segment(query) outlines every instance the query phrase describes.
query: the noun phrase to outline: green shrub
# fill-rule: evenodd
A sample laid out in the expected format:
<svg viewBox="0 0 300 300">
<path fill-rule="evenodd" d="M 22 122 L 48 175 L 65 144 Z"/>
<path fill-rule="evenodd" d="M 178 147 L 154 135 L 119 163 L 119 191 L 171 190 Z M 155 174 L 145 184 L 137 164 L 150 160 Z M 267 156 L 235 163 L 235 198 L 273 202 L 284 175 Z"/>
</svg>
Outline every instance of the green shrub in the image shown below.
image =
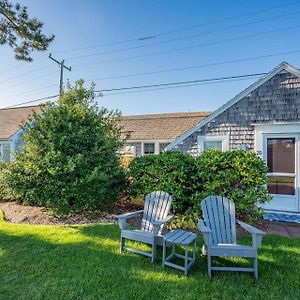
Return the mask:
<svg viewBox="0 0 300 300">
<path fill-rule="evenodd" d="M 15 196 L 9 187 L 8 183 L 7 185 L 6 176 L 8 171 L 9 163 L 0 160 L 0 200 L 4 200 L 13 199 L 17 198 Z"/>
<path fill-rule="evenodd" d="M 47 105 L 41 114 L 35 114 L 31 121 L 24 126 L 24 134 L 23 139 L 25 143 L 20 152 L 15 156 L 14 161 L 6 167 L 4 180 L 11 190 L 22 199 L 25 204 L 42 205 L 63 213 L 73 210 L 104 209 L 109 202 L 116 201 L 124 186 L 125 178 L 124 170 L 120 165 L 117 152 L 121 146 L 120 137 L 119 114 L 96 106 L 94 99 L 94 92 L 93 87 L 89 89 L 83 89 L 83 82 L 77 82 L 75 87 L 68 87 L 68 91 L 61 96 L 57 104 Z"/>
<path fill-rule="evenodd" d="M 195 230 L 197 229 L 197 225 L 200 215 L 200 213 L 191 209 L 186 210 L 183 214 L 179 214 L 175 215 L 169 222 L 168 221 L 167 228 L 171 230 L 176 229 L 180 229 Z"/>
<path fill-rule="evenodd" d="M 190 205 L 190 197 L 193 192 L 190 177 L 195 171 L 195 159 L 190 155 L 178 152 L 167 152 L 157 155 L 150 155 L 134 159 L 129 166 L 130 188 L 130 196 L 143 196 L 155 190 L 160 190 L 165 191 L 172 195 L 173 199 L 172 209 L 176 212 L 183 213 Z"/>
<path fill-rule="evenodd" d="M 234 201 L 236 206 L 236 211 L 239 216 L 244 219 L 249 219 L 254 218 L 261 214 L 261 209 L 255 204 L 263 204 L 270 200 L 270 196 L 267 190 L 267 168 L 264 162 L 252 151 L 247 152 L 239 149 L 237 150 L 222 152 L 214 150 L 210 150 L 206 151 L 196 159 L 197 171 L 193 180 L 198 182 L 198 188 L 193 192 L 192 201 L 194 204 L 195 210 L 199 210 L 200 201 L 208 196 L 215 195 L 224 196 Z"/>
<path fill-rule="evenodd" d="M 183 227 L 184 228 L 190 226 L 194 229 L 197 216 L 201 215 L 200 203 L 206 196 L 217 195 L 224 196 L 234 201 L 236 205 L 236 211 L 239 217 L 243 219 L 253 219 L 261 215 L 262 211 L 256 204 L 263 204 L 270 200 L 270 197 L 267 190 L 267 168 L 264 162 L 253 152 L 248 152 L 241 150 L 237 150 L 222 152 L 214 150 L 207 150 L 196 159 L 187 154 L 179 152 L 168 152 L 157 155 L 146 156 L 135 159 L 129 166 L 130 184 L 130 196 L 144 196 L 148 193 L 155 190 L 163 190 L 171 194 L 174 200 L 172 207 L 173 211 L 178 214 L 170 223 L 171 228 Z"/>
</svg>

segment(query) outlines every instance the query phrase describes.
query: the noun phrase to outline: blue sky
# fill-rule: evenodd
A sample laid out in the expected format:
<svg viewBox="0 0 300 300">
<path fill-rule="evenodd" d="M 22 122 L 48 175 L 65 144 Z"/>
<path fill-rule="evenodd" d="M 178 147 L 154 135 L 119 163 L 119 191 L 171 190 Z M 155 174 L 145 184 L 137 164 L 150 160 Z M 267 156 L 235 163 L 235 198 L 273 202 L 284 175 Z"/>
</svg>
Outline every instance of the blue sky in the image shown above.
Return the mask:
<svg viewBox="0 0 300 300">
<path fill-rule="evenodd" d="M 300 1 L 277 0 L 267 1 L 234 1 L 160 0 L 146 1 L 137 0 L 91 1 L 64 0 L 32 1 L 20 1 L 27 6 L 30 16 L 35 16 L 44 22 L 46 32 L 55 34 L 56 38 L 46 53 L 33 53 L 34 62 L 28 63 L 15 61 L 13 50 L 6 46 L 0 47 L 1 62 L 0 71 L 0 108 L 58 93 L 59 67 L 47 58 L 48 53 L 59 59 L 65 59 L 67 66 L 72 66 L 72 72 L 65 71 L 65 78 L 72 82 L 81 78 L 85 79 L 87 86 L 93 79 L 98 90 L 132 86 L 249 74 L 267 72 L 283 61 L 287 61 L 296 67 L 300 67 L 300 42 L 298 38 L 300 29 Z M 121 110 L 124 115 L 135 114 L 192 111 L 213 111 L 249 85 L 256 79 L 251 79 L 143 92 L 111 95 L 107 93 L 97 101 L 108 108 Z M 298 52 L 245 61 L 176 71 L 109 79 L 102 78 L 144 73 L 244 59 L 298 50 Z M 154 34 L 157 38 L 141 41 L 137 39 Z M 125 43 L 114 42 L 133 40 Z"/>
</svg>

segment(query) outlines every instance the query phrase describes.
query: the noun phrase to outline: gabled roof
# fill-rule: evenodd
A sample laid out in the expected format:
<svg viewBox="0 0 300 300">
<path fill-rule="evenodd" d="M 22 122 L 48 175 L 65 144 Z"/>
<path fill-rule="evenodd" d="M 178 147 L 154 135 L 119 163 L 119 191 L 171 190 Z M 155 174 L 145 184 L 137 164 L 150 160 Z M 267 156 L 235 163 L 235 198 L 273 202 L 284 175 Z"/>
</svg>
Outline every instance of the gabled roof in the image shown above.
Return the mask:
<svg viewBox="0 0 300 300">
<path fill-rule="evenodd" d="M 191 128 L 185 132 L 166 147 L 166 150 L 170 150 L 180 143 L 192 134 L 210 122 L 214 119 L 233 105 L 245 97 L 257 88 L 259 87 L 274 76 L 282 71 L 286 71 L 300 78 L 300 70 L 294 67 L 286 62 L 283 62 L 268 73 L 259 79 L 247 88 L 227 102 L 209 116 L 195 125 L 195 126 Z"/>
<path fill-rule="evenodd" d="M 29 106 L 27 107 L 20 107 L 14 108 L 0 109 L 0 139 L 9 139 L 13 134 L 19 130 L 22 123 L 26 121 L 33 112 L 34 111 L 38 112 L 42 110 L 40 106 Z"/>
<path fill-rule="evenodd" d="M 208 116 L 209 116 L 210 112 L 184 112 L 182 113 L 177 113 L 155 114 L 143 115 L 123 116 L 121 120 L 122 132 L 130 135 L 129 140 L 173 140 Z M 39 112 L 42 108 L 39 106 L 30 106 L 26 107 L 20 107 L 16 108 L 0 109 L 0 139 L 8 139 L 19 130 L 23 122 L 25 122 L 33 113 L 33 111 Z"/>
<path fill-rule="evenodd" d="M 173 140 L 181 135 L 189 129 L 210 115 L 210 112 L 182 112 L 178 113 L 153 114 L 145 115 L 141 115 L 123 116 L 121 123 L 122 127 L 122 132 L 125 134 L 129 134 L 128 140 Z"/>
</svg>

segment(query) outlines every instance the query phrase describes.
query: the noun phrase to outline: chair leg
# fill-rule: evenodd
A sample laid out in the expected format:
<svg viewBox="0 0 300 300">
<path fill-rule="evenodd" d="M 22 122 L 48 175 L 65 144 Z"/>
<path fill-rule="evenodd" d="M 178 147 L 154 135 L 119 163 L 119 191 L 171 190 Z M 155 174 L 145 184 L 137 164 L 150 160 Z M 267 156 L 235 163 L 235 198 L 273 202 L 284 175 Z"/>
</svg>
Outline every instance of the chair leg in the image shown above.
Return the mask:
<svg viewBox="0 0 300 300">
<path fill-rule="evenodd" d="M 125 242 L 125 238 L 121 236 L 120 243 L 120 252 L 121 254 L 124 250 Z"/>
<path fill-rule="evenodd" d="M 211 257 L 209 253 L 207 253 L 207 262 L 208 272 L 208 276 L 211 277 Z"/>
<path fill-rule="evenodd" d="M 163 240 L 163 250 L 162 263 L 162 267 L 165 268 L 165 264 L 166 252 L 166 242 L 167 241 Z"/>
<path fill-rule="evenodd" d="M 152 263 L 154 263 L 156 259 L 156 243 L 155 239 L 152 243 Z"/>
<path fill-rule="evenodd" d="M 255 279 L 258 279 L 258 260 L 257 255 L 254 259 L 253 263 L 254 275 Z"/>
</svg>

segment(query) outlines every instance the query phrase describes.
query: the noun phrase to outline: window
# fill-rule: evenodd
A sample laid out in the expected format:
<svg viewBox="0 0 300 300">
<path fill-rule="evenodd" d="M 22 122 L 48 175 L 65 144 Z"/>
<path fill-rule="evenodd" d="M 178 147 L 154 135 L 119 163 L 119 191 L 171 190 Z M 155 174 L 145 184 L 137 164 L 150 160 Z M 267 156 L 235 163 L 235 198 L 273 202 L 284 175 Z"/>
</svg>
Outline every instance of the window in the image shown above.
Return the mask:
<svg viewBox="0 0 300 300">
<path fill-rule="evenodd" d="M 273 194 L 290 195 L 295 195 L 296 192 L 295 187 L 295 160 L 296 138 L 291 138 L 281 137 L 279 138 L 267 138 L 267 164 L 269 173 L 268 180 L 268 187 L 269 193 Z"/>
<path fill-rule="evenodd" d="M 221 151 L 225 151 L 229 149 L 229 140 L 228 136 L 198 136 L 197 140 L 198 142 L 198 150 L 199 154 L 206 150 L 211 149 L 213 149 Z"/>
<path fill-rule="evenodd" d="M 10 143 L 8 142 L 0 142 L 0 160 L 3 160 L 7 162 L 11 161 L 10 153 L 11 149 Z"/>
<path fill-rule="evenodd" d="M 155 153 L 155 143 L 144 143 L 144 155 L 156 154 Z"/>
<path fill-rule="evenodd" d="M 207 150 L 208 149 L 213 149 L 217 150 L 222 151 L 222 146 L 223 142 L 221 141 L 203 141 L 203 151 Z"/>
</svg>

